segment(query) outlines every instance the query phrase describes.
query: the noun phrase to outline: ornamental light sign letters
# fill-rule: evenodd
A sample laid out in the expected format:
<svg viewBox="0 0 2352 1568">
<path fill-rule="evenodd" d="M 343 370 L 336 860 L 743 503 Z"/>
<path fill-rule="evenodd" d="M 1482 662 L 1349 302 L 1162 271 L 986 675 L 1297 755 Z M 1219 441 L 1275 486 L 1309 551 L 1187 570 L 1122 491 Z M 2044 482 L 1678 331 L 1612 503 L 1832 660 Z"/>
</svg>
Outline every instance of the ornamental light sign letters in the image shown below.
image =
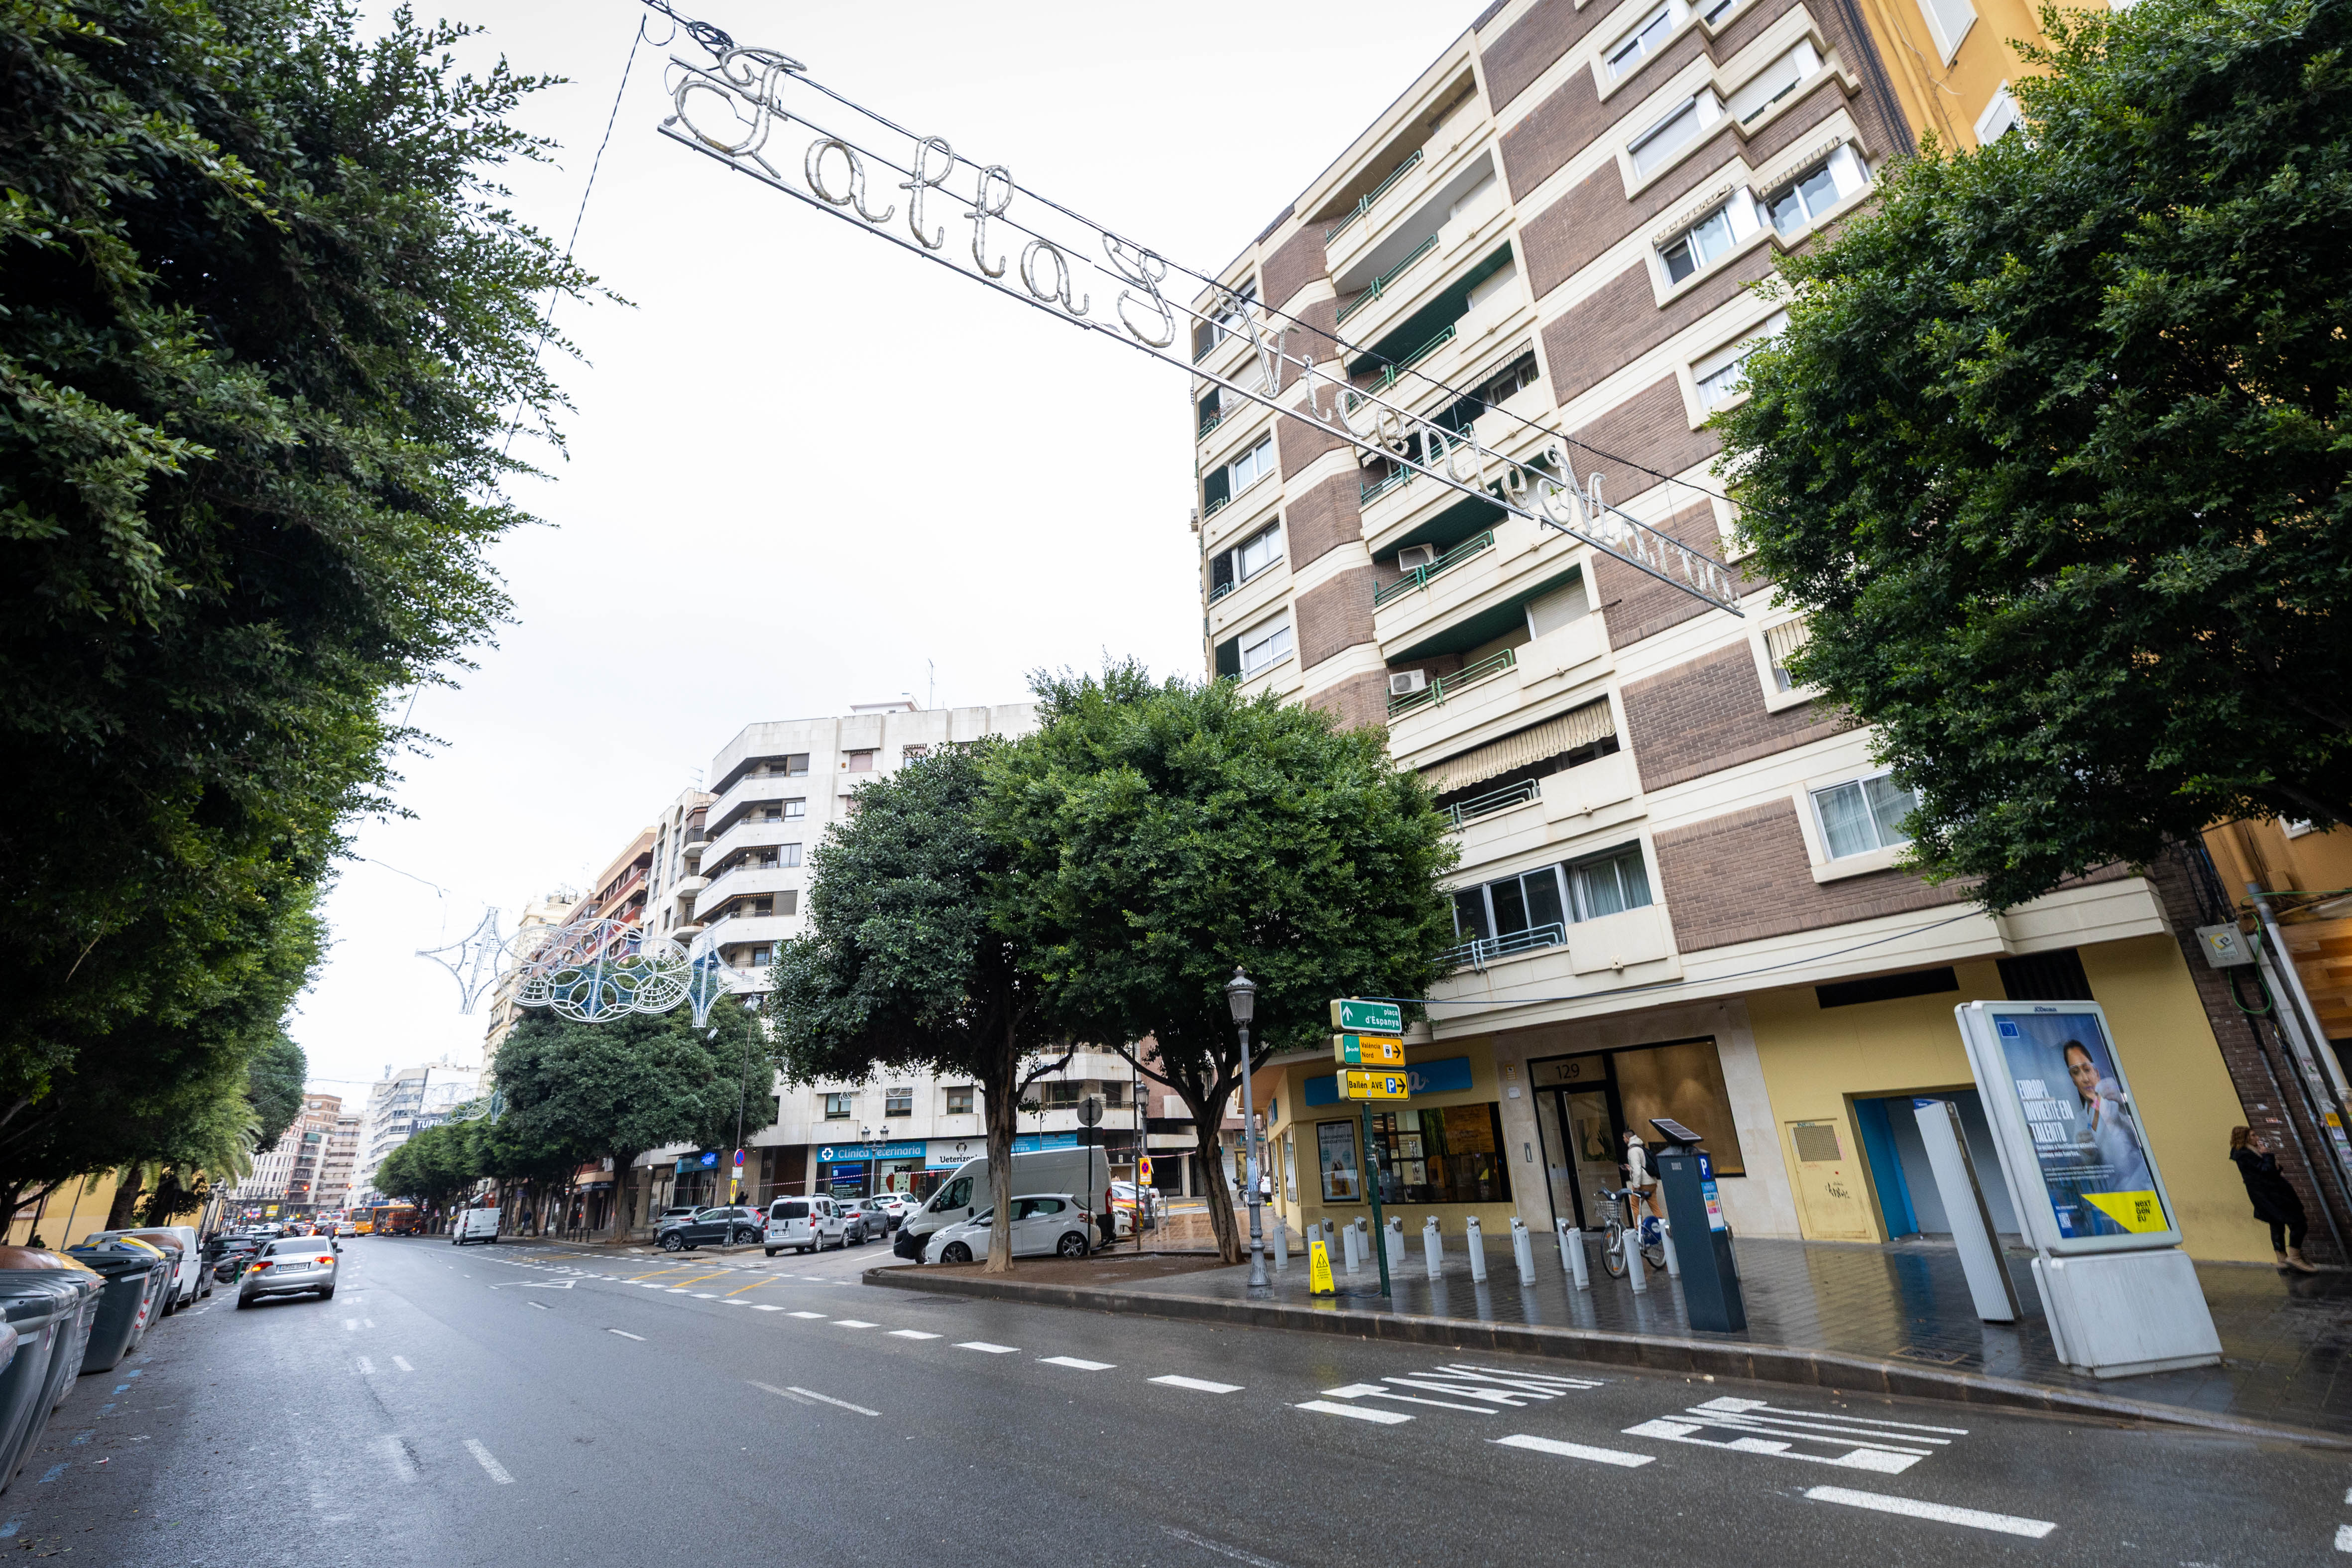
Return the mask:
<svg viewBox="0 0 2352 1568">
<path fill-rule="evenodd" d="M 1566 441 L 1552 439 L 1529 459 L 1513 459 L 1382 395 L 1411 381 L 1444 391 L 1444 407 L 1463 395 L 1407 368 L 1378 388 L 1354 386 L 1346 365 L 1365 349 L 1236 295 L 1208 274 L 1173 268 L 1208 290 L 1204 306 L 1186 306 L 1163 290 L 1172 268 L 1161 254 L 1017 184 L 1005 165 L 974 163 L 937 135 L 921 135 L 815 82 L 801 62 L 772 49 L 739 47 L 707 24 L 686 25 L 717 57 L 709 66 L 672 57 L 669 83 L 673 110 L 661 132 L 739 173 L 1070 325 L 1106 335 L 1354 447 L 1366 463 L 1380 459 L 1570 536 L 1715 606 L 1738 616 L 1737 582 L 1727 567 L 1604 500 L 1598 472 L 1580 487 Z M 1202 370 L 1174 349 L 1191 322 L 1249 339 L 1254 379 L 1247 384 Z M 1297 406 L 1276 400 L 1304 389 Z"/>
</svg>

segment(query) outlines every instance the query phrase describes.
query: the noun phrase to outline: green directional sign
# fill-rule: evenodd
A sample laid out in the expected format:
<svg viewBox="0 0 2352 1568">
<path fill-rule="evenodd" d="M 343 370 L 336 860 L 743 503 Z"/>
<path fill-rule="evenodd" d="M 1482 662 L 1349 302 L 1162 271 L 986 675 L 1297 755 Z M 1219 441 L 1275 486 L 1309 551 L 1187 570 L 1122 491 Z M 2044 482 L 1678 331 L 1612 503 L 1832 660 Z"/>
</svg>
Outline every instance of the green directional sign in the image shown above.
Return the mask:
<svg viewBox="0 0 2352 1568">
<path fill-rule="evenodd" d="M 1403 1024 L 1401 1006 L 1395 1003 L 1371 1002 L 1351 999 L 1336 999 L 1330 1005 L 1332 1025 L 1339 1030 L 1366 1035 L 1395 1037 L 1403 1034 Z"/>
</svg>

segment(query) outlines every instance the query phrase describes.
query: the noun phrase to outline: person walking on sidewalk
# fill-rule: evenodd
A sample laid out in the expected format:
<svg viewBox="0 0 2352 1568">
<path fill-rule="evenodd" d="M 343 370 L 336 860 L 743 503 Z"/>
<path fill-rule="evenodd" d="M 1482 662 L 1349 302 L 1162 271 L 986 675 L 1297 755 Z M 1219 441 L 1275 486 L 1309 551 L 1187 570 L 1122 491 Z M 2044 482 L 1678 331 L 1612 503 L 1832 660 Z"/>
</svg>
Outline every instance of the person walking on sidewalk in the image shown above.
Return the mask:
<svg viewBox="0 0 2352 1568">
<path fill-rule="evenodd" d="M 2257 1219 L 2269 1225 L 2278 1268 L 2305 1273 L 2318 1270 L 2303 1257 L 2302 1248 L 2307 1231 L 2307 1217 L 2298 1194 L 2279 1171 L 2276 1156 L 2263 1137 L 2243 1125 L 2231 1130 L 2230 1157 L 2239 1169 Z"/>
</svg>

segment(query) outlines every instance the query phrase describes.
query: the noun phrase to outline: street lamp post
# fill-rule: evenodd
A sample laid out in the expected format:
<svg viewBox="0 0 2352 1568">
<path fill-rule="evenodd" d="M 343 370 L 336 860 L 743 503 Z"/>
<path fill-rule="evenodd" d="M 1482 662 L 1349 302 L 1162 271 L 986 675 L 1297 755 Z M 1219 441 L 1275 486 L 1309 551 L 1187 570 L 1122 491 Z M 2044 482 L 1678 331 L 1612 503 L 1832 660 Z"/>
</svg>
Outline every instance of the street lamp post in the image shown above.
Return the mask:
<svg viewBox="0 0 2352 1568">
<path fill-rule="evenodd" d="M 1237 964 L 1233 980 L 1224 987 L 1232 1016 L 1239 1030 L 1244 1101 L 1244 1184 L 1249 1224 L 1251 1270 L 1248 1284 L 1253 1290 L 1267 1289 L 1268 1282 L 1264 1254 L 1251 1067 L 1250 1031 L 1257 987 Z"/>
</svg>

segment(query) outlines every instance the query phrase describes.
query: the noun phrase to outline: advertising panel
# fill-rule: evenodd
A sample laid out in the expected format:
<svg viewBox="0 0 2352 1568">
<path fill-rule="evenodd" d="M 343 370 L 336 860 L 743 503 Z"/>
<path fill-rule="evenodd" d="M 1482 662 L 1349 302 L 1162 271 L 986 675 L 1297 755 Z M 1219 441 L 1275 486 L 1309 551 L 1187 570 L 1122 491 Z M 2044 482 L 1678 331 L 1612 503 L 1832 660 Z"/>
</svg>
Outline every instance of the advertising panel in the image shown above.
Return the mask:
<svg viewBox="0 0 2352 1568">
<path fill-rule="evenodd" d="M 2103 1011 L 2095 1004 L 1973 1004 L 1956 1009 L 1989 1110 L 2020 1210 L 2035 1240 L 2054 1252 L 2084 1252 L 2179 1243 L 2178 1226 L 2141 1127 Z"/>
<path fill-rule="evenodd" d="M 1318 1122 L 1318 1162 L 1321 1175 L 1322 1195 L 1325 1202 L 1362 1202 L 1363 1197 L 1359 1173 L 1357 1127 L 1353 1121 Z"/>
</svg>

